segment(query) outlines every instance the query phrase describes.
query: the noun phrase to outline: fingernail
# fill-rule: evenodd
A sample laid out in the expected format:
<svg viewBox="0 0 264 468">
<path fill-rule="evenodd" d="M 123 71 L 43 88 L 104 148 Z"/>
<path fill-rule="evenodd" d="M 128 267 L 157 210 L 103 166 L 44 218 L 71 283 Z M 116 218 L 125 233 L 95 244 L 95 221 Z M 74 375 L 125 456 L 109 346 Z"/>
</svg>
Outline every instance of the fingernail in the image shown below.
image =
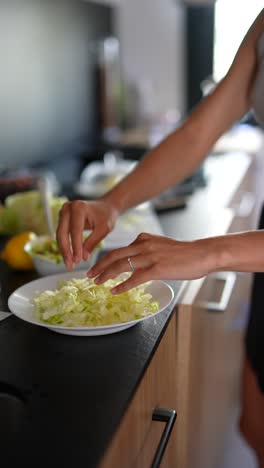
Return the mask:
<svg viewBox="0 0 264 468">
<path fill-rule="evenodd" d="M 113 288 L 112 290 L 111 288 L 111 292 L 112 294 L 116 294 L 118 292 L 117 288 Z"/>
<path fill-rule="evenodd" d="M 74 262 L 77 263 L 79 262 L 79 256 L 77 255 L 76 254 L 73 258 Z"/>
<path fill-rule="evenodd" d="M 98 284 L 100 283 L 100 279 L 98 277 L 94 279 L 94 281 L 97 285 Z"/>
</svg>

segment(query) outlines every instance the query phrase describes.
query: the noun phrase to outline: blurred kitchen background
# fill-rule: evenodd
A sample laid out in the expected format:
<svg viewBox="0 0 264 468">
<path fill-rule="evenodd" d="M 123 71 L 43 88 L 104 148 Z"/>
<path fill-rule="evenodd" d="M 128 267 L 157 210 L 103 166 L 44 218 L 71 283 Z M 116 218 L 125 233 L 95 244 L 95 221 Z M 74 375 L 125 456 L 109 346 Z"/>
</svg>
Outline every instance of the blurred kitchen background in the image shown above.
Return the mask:
<svg viewBox="0 0 264 468">
<path fill-rule="evenodd" d="M 59 210 L 67 198 L 94 199 L 110 188 L 138 163 L 145 153 L 175 128 L 226 73 L 247 30 L 264 5 L 262 0 L 0 0 L 0 242 L 8 235 L 30 231 L 40 234 L 47 234 L 48 223 L 44 216 L 38 191 L 39 179 L 45 177 L 49 187 L 53 221 L 57 222 Z M 223 180 L 228 166 L 228 177 L 236 187 L 236 163 L 224 163 L 221 171 L 214 168 L 214 174 L 218 172 L 220 182 L 215 191 L 210 191 L 199 201 L 199 188 L 210 188 L 208 173 L 205 169 L 206 161 L 190 177 L 149 203 L 144 204 L 120 218 L 115 229 L 104 241 L 105 250 L 129 244 L 142 230 L 162 235 L 162 227 L 152 207 L 158 212 L 177 209 L 178 219 L 167 220 L 167 225 L 173 233 L 177 222 L 177 238 L 181 238 L 180 226 L 183 225 L 183 237 L 199 232 L 200 225 L 203 233 L 210 229 L 211 212 L 217 213 L 218 199 L 225 199 Z M 234 150 L 257 155 L 263 147 L 263 131 L 258 127 L 253 114 L 249 113 L 216 142 L 206 162 L 219 161 L 223 155 Z M 254 457 L 234 428 L 221 468 L 257 468 Z M 250 187 L 233 210 L 252 227 L 250 215 L 256 190 Z M 12 282 L 3 262 L 0 269 L 2 273 L 1 284 L 4 300 L 10 292 L 10 285 L 19 285 L 30 278 L 14 274 Z M 246 323 L 246 307 L 237 302 L 236 307 L 244 317 L 236 319 L 235 326 L 241 331 Z M 197 197 L 199 202 L 188 212 L 187 206 Z M 211 328 L 205 329 L 212 347 Z M 216 434 L 209 424 L 208 434 Z M 214 401 L 214 411 L 218 404 L 218 395 Z M 233 362 L 227 346 L 228 361 Z M 195 394 L 199 395 L 199 386 L 195 386 Z M 9 263 L 15 271 L 18 264 Z M 14 249 L 15 262 L 19 257 Z M 204 330 L 205 319 L 200 328 Z"/>
<path fill-rule="evenodd" d="M 237 0 L 100 0 L 93 1 L 69 0 L 0 0 L 0 50 L 1 62 L 0 85 L 0 171 L 1 201 L 14 190 L 25 190 L 34 186 L 34 178 L 43 172 L 48 173 L 54 191 L 63 193 L 70 197 L 95 197 L 101 192 L 95 187 L 91 189 L 92 177 L 101 168 L 89 166 L 90 162 L 100 161 L 103 169 L 117 174 L 117 165 L 121 159 L 136 161 L 169 132 L 178 126 L 183 118 L 225 73 L 245 32 L 263 5 L 261 0 L 239 3 L 239 21 L 233 21 L 237 8 Z M 201 167 L 191 178 L 175 191 L 181 195 L 191 192 L 195 187 L 207 183 Z M 254 118 L 248 115 L 247 122 L 255 126 Z"/>
</svg>

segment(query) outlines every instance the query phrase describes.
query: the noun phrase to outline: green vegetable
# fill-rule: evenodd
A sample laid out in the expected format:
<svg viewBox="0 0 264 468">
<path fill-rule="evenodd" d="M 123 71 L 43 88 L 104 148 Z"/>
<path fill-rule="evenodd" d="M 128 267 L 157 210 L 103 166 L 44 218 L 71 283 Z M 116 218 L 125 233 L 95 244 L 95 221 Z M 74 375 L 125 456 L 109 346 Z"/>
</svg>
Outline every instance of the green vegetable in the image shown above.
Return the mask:
<svg viewBox="0 0 264 468">
<path fill-rule="evenodd" d="M 48 229 L 45 218 L 42 206 L 39 192 L 32 190 L 33 191 L 24 192 L 12 195 L 5 200 L 5 204 L 0 213 L 0 232 L 7 234 L 16 234 L 25 231 L 32 231 L 39 235 L 48 233 Z M 58 217 L 60 209 L 67 200 L 67 198 L 61 197 L 50 197 L 50 203 L 54 224 L 56 226 L 58 222 Z"/>
<path fill-rule="evenodd" d="M 87 278 L 60 282 L 56 291 L 48 290 L 41 293 L 37 294 L 34 300 L 34 315 L 37 320 L 53 325 L 60 325 L 68 327 L 113 325 L 112 324 L 132 321 L 152 314 L 159 309 L 159 305 L 157 301 L 152 301 L 152 295 L 145 292 L 146 285 L 141 285 L 124 293 L 118 295 L 114 295 L 109 291 L 120 282 L 120 278 L 113 280 L 109 280 L 102 285 L 95 285 L 94 281 Z"/>
<path fill-rule="evenodd" d="M 44 242 L 37 243 L 31 247 L 30 252 L 33 255 L 37 255 L 49 260 L 53 262 L 58 264 L 63 262 L 63 258 L 60 252 L 58 244 L 56 240 L 52 239 L 46 239 L 42 241 Z M 96 249 L 100 249 L 103 244 L 103 242 L 99 242 L 95 248 Z M 87 238 L 89 234 L 85 233 L 83 235 L 83 241 Z"/>
<path fill-rule="evenodd" d="M 33 254 L 42 256 L 58 264 L 59 263 L 63 262 L 63 258 L 59 250 L 59 248 L 56 240 L 46 239 L 48 240 L 46 240 L 39 244 L 33 245 L 31 249 L 31 253 Z"/>
</svg>

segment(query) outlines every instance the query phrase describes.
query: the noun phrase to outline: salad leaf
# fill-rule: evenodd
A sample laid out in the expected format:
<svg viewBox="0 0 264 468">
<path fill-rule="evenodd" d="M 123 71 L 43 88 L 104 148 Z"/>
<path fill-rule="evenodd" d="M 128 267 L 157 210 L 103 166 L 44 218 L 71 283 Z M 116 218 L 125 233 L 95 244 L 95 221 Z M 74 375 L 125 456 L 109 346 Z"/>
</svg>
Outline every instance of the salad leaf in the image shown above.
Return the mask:
<svg viewBox="0 0 264 468">
<path fill-rule="evenodd" d="M 152 300 L 152 295 L 145 291 L 147 283 L 134 288 L 124 293 L 117 295 L 113 295 L 110 290 L 115 286 L 120 283 L 121 278 L 109 280 L 102 285 L 96 285 L 92 279 L 85 278 L 59 282 L 57 290 L 47 290 L 36 295 L 34 299 L 34 317 L 38 320 L 53 325 L 59 325 L 68 327 L 95 326 L 111 325 L 117 323 L 132 321 L 152 314 L 160 309 L 157 301 Z"/>
<path fill-rule="evenodd" d="M 31 249 L 30 253 L 34 255 L 38 255 L 39 256 L 44 257 L 58 264 L 62 262 L 63 262 L 63 258 L 59 250 L 58 244 L 56 240 L 50 239 L 46 239 L 46 240 L 42 242 L 32 246 Z"/>
<path fill-rule="evenodd" d="M 61 253 L 57 242 L 55 239 L 48 238 L 40 242 L 36 242 L 38 243 L 33 244 L 30 250 L 30 254 L 40 256 L 53 262 L 57 264 L 61 263 L 63 262 L 63 258 Z M 95 247 L 95 249 L 98 249 L 102 247 L 103 243 L 101 240 Z M 83 240 L 85 240 L 89 235 L 90 234 L 84 233 L 83 236 Z"/>
<path fill-rule="evenodd" d="M 39 235 L 48 233 L 48 226 L 47 226 L 42 206 L 39 192 L 35 190 L 19 193 L 17 193 L 6 198 L 4 206 L 0 212 L 0 232 L 7 234 L 14 234 L 26 231 L 32 231 Z M 60 209 L 67 200 L 65 197 L 50 197 L 50 203 L 54 224 L 55 227 L 58 222 L 58 217 Z"/>
</svg>

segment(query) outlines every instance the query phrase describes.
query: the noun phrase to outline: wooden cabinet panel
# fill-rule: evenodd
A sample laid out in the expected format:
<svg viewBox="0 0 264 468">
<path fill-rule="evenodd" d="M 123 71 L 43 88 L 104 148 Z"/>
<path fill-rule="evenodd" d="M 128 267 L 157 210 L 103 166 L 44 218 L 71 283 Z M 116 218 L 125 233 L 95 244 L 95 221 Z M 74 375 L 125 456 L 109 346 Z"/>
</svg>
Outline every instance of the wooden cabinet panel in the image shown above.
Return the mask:
<svg viewBox="0 0 264 468">
<path fill-rule="evenodd" d="M 103 459 L 100 468 L 126 467 L 127 468 L 150 468 L 153 459 L 164 429 L 164 424 L 160 422 L 156 422 L 152 421 L 153 410 L 158 407 L 175 409 L 176 403 L 176 318 L 174 314 L 140 385 L 121 423 L 119 428 L 114 436 L 110 446 Z M 176 447 L 175 438 L 177 421 L 169 439 L 169 442 L 160 468 L 174 468 L 176 459 Z"/>
<path fill-rule="evenodd" d="M 178 426 L 183 430 L 177 453 L 180 457 L 179 465 L 188 468 L 209 468 L 221 466 L 221 458 L 231 419 L 238 409 L 240 376 L 243 353 L 243 338 L 245 323 L 245 315 L 248 302 L 248 290 L 247 285 L 249 277 L 245 275 L 237 275 L 230 299 L 224 312 L 209 310 L 198 305 L 206 299 L 210 303 L 219 301 L 220 285 L 215 285 L 215 278 L 212 274 L 212 277 L 208 276 L 194 302 L 181 304 L 178 309 L 178 340 L 187 340 L 179 347 L 185 347 L 185 350 L 178 349 L 178 361 L 177 368 L 185 368 L 184 377 L 180 382 L 185 386 L 181 389 L 177 389 L 178 400 L 177 405 L 179 409 L 178 416 Z M 179 337 L 182 329 L 183 337 Z"/>
<path fill-rule="evenodd" d="M 231 420 L 238 411 L 240 382 L 244 348 L 243 341 L 248 312 L 252 279 L 252 274 L 223 272 L 210 275 L 205 279 L 193 281 L 187 288 L 178 308 L 177 337 L 177 377 L 180 384 L 177 389 L 178 425 L 182 430 L 177 435 L 177 449 L 178 465 L 187 468 L 209 468 L 221 466 L 221 458 Z M 233 220 L 226 230 L 222 229 L 222 234 L 250 230 L 255 228 L 261 201 L 256 183 L 258 174 L 256 158 L 252 157 L 250 164 L 228 206 L 234 213 Z"/>
</svg>

